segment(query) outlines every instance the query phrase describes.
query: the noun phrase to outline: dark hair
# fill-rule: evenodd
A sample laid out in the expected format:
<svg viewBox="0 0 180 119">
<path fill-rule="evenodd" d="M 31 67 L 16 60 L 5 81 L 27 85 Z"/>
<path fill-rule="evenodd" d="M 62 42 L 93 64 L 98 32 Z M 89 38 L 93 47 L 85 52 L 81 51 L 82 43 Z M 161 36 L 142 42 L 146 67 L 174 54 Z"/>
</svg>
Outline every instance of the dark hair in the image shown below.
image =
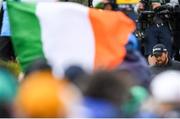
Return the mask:
<svg viewBox="0 0 180 119">
<path fill-rule="evenodd" d="M 40 58 L 38 59 L 37 59 L 29 65 L 25 71 L 25 76 L 26 76 L 35 71 L 44 70 L 51 70 L 51 68 L 49 64 L 47 62 L 45 58 Z"/>
<path fill-rule="evenodd" d="M 90 81 L 87 89 L 85 93 L 86 96 L 90 96 L 96 98 L 100 98 L 105 99 L 109 101 L 114 104 L 118 104 L 119 105 L 123 103 L 126 98 L 128 94 L 128 90 L 127 90 L 125 82 L 117 77 L 114 73 L 107 71 L 99 71 L 93 74 L 93 75 L 89 77 L 91 79 L 89 79 Z"/>
<path fill-rule="evenodd" d="M 83 95 L 87 87 L 89 80 L 86 79 L 88 79 L 88 75 L 82 67 L 75 65 L 73 65 L 71 66 L 66 69 L 65 70 L 65 79 L 69 80 L 70 82 L 74 84 L 79 88 Z"/>
<path fill-rule="evenodd" d="M 65 68 L 65 76 L 68 80 L 73 81 L 79 78 L 80 76 L 85 74 L 85 72 L 83 68 L 79 66 L 75 65 L 73 65 L 69 66 L 66 70 Z"/>
</svg>

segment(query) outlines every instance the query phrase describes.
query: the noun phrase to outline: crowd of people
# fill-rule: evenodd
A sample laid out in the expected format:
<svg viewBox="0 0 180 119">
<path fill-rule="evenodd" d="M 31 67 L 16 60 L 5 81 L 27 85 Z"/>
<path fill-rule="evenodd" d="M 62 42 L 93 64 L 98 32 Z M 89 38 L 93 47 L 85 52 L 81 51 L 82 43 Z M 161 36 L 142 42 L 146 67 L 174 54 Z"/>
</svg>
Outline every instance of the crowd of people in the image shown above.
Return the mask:
<svg viewBox="0 0 180 119">
<path fill-rule="evenodd" d="M 152 48 L 148 48 L 148 53 L 146 57 L 142 55 L 139 49 L 139 42 L 132 33 L 126 46 L 126 55 L 122 63 L 115 68 L 110 70 L 104 69 L 97 69 L 92 72 L 89 72 L 85 69 L 77 64 L 73 64 L 65 69 L 64 76 L 55 76 L 53 73 L 52 68 L 44 58 L 40 58 L 31 63 L 23 73 L 20 69 L 19 64 L 15 61 L 15 58 L 9 57 L 7 59 L 1 58 L 0 65 L 0 117 L 7 118 L 13 117 L 22 118 L 20 117 L 29 118 L 53 117 L 70 118 L 148 118 L 180 118 L 180 63 L 172 59 L 171 50 L 163 42 L 152 44 Z M 100 9 L 113 10 L 113 7 L 110 2 L 106 1 L 101 3 L 93 2 L 93 7 Z M 9 52 L 7 52 L 1 57 L 5 57 Z M 151 41 L 154 39 L 149 37 Z M 158 3 L 153 5 L 159 5 Z"/>
<path fill-rule="evenodd" d="M 180 82 L 179 78 L 180 74 L 179 70 L 168 70 L 169 63 L 167 67 L 165 62 L 158 60 L 157 66 L 149 67 L 144 58 L 140 53 L 134 50 L 127 54 L 124 62 L 115 69 L 111 70 L 100 69 L 93 72 L 86 72 L 86 70 L 76 65 L 72 65 L 65 70 L 64 78 L 55 77 L 52 72 L 51 68 L 43 58 L 39 59 L 29 66 L 23 77 L 19 77 L 10 71 L 13 69 L 6 65 L 1 65 L 0 72 L 0 117 L 27 117 L 31 118 L 36 117 L 92 117 L 97 118 L 99 117 L 104 118 L 108 117 L 141 118 L 150 118 L 157 117 L 155 118 L 167 117 L 176 118 L 180 117 L 179 103 L 180 99 L 179 96 L 180 92 Z M 156 75 L 152 73 L 156 68 L 159 70 L 168 69 L 162 73 Z M 165 52 L 159 52 L 154 54 L 160 56 L 160 54 Z"/>
</svg>

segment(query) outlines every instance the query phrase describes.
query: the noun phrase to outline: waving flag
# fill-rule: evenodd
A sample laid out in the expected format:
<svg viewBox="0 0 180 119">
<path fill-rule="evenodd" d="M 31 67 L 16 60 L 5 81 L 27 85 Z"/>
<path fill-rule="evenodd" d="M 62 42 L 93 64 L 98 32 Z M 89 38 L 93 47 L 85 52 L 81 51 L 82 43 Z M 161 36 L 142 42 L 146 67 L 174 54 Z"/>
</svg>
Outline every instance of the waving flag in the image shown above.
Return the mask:
<svg viewBox="0 0 180 119">
<path fill-rule="evenodd" d="M 26 3 L 10 2 L 9 0 L 8 5 L 8 11 L 10 19 L 10 23 L 13 41 L 14 46 L 17 57 L 23 69 L 25 69 L 31 62 L 39 57 L 45 57 L 56 73 L 60 73 L 63 69 L 69 65 L 74 64 L 78 64 L 83 67 L 91 70 L 96 68 L 103 67 L 113 67 L 121 63 L 126 53 L 124 45 L 127 43 L 129 34 L 136 28 L 132 20 L 130 20 L 127 16 L 120 12 L 107 11 L 92 9 L 75 3 L 59 2 L 52 3 L 42 2 L 34 4 Z"/>
</svg>

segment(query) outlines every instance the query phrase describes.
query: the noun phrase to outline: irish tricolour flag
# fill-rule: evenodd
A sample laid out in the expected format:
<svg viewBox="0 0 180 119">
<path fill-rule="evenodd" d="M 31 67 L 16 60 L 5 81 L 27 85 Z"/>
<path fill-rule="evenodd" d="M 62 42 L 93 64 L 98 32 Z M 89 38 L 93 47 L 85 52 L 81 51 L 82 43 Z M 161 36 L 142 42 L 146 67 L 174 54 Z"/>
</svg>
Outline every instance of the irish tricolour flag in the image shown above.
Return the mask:
<svg viewBox="0 0 180 119">
<path fill-rule="evenodd" d="M 64 68 L 70 65 L 75 64 L 82 66 L 87 69 L 95 69 L 101 67 L 113 67 L 122 62 L 124 57 L 126 53 L 125 47 L 124 47 L 128 40 L 128 37 L 135 28 L 134 22 L 127 17 L 127 16 L 120 12 L 106 11 L 89 8 L 75 3 L 61 2 L 51 2 L 28 3 L 16 2 L 8 1 L 8 10 L 12 35 L 13 43 L 18 60 L 24 70 L 29 64 L 39 57 L 45 57 L 56 73 L 61 73 Z"/>
</svg>

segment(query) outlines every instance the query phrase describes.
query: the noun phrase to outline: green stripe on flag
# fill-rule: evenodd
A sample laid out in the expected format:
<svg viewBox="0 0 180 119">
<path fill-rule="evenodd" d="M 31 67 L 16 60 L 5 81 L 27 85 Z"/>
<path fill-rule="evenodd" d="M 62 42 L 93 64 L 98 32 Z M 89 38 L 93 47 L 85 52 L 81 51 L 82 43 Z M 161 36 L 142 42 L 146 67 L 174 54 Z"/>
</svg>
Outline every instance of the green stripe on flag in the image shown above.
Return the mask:
<svg viewBox="0 0 180 119">
<path fill-rule="evenodd" d="M 30 63 L 34 60 L 41 57 L 44 57 L 43 50 L 42 52 L 41 33 L 39 21 L 35 14 L 35 10 L 36 10 L 35 4 L 16 2 L 8 1 L 10 2 L 7 2 L 8 7 L 8 11 L 10 22 L 12 36 L 13 44 L 17 58 L 17 59 L 20 63 L 23 70 L 25 70 Z"/>
</svg>

